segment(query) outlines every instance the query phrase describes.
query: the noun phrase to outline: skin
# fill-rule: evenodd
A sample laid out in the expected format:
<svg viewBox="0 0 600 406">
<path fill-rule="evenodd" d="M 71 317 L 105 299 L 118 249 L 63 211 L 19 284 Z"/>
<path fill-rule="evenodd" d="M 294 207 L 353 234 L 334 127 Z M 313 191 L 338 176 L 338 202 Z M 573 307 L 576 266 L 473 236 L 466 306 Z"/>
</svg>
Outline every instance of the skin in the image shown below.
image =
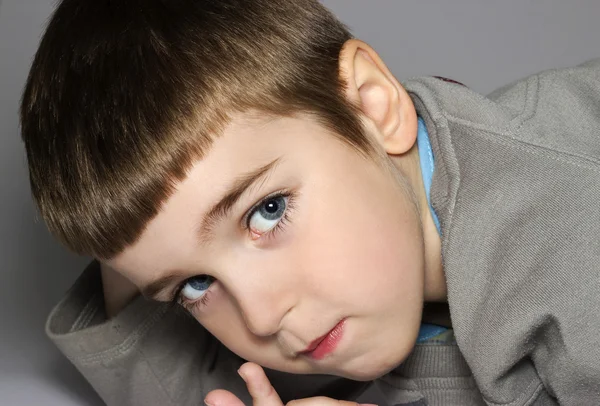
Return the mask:
<svg viewBox="0 0 600 406">
<path fill-rule="evenodd" d="M 346 97 L 361 106 L 366 130 L 376 146 L 378 158 L 365 158 L 305 115 L 280 119 L 250 112 L 234 117 L 222 136 L 217 138 L 205 158 L 197 162 L 138 240 L 119 255 L 103 263 L 103 275 L 120 275 L 140 289 L 173 270 L 180 274 L 156 299 L 165 301 L 178 284 L 198 275 L 209 275 L 216 279 L 206 293 L 207 303 L 185 301 L 192 315 L 229 349 L 250 362 L 240 369 L 257 406 L 282 404 L 258 365 L 293 373 L 325 373 L 357 380 L 372 380 L 392 370 L 406 358 L 416 342 L 424 301 L 446 301 L 446 287 L 441 261 L 440 239 L 428 208 L 420 171 L 416 144 L 417 118 L 411 99 L 373 49 L 361 41 L 350 40 L 340 54 L 340 73 L 348 84 Z M 221 198 L 227 188 L 244 174 L 276 160 L 268 176 L 244 193 L 227 218 L 214 225 L 212 239 L 198 230 L 204 214 Z M 286 203 L 284 227 L 266 231 L 262 215 L 251 211 L 265 197 L 281 191 L 290 194 Z M 300 353 L 315 339 L 329 332 L 342 318 L 346 320 L 342 339 L 335 351 L 318 362 Z M 232 405 L 241 404 L 233 394 L 215 390 L 207 396 L 208 403 Z M 327 399 L 303 399 L 300 404 L 327 404 Z M 254 220 L 248 230 L 245 216 Z"/>
</svg>

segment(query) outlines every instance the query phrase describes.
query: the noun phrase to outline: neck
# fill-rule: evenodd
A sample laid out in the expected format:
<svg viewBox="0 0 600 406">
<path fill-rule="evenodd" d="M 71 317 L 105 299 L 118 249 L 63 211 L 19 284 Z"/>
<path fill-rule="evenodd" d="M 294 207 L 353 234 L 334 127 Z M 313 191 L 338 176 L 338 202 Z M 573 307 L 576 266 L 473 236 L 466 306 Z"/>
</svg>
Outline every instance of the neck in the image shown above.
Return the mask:
<svg viewBox="0 0 600 406">
<path fill-rule="evenodd" d="M 447 289 L 445 275 L 443 269 L 441 257 L 441 241 L 440 236 L 434 222 L 428 203 L 421 169 L 417 144 L 415 143 L 411 150 L 405 154 L 397 156 L 389 156 L 394 165 L 405 177 L 412 188 L 417 200 L 423 230 L 425 265 L 425 279 L 424 296 L 425 302 L 442 302 L 447 301 Z"/>
</svg>

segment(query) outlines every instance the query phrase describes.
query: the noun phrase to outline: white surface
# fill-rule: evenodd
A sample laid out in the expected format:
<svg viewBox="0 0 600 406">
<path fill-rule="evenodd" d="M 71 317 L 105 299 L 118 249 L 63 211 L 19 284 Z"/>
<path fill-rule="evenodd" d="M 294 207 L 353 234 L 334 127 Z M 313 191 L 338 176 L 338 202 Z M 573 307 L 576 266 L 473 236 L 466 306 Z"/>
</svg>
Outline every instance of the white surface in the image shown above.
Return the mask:
<svg viewBox="0 0 600 406">
<path fill-rule="evenodd" d="M 34 212 L 30 198 L 23 150 L 18 131 L 17 110 L 21 91 L 44 25 L 52 9 L 54 0 L 3 0 L 0 4 L 0 192 L 0 257 L 3 261 L 0 276 L 0 405 L 97 405 L 102 404 L 89 386 L 48 341 L 43 334 L 43 322 L 50 308 L 60 297 L 87 261 L 65 253 L 49 236 L 42 224 L 34 223 Z M 421 74 L 435 74 L 454 78 L 483 93 L 515 79 L 542 69 L 575 64 L 600 55 L 600 25 L 596 22 L 600 14 L 600 2 L 593 0 L 512 0 L 508 1 L 454 0 L 421 1 L 417 0 L 324 0 L 325 4 L 334 10 L 353 30 L 355 34 L 373 45 L 382 55 L 399 79 Z"/>
</svg>

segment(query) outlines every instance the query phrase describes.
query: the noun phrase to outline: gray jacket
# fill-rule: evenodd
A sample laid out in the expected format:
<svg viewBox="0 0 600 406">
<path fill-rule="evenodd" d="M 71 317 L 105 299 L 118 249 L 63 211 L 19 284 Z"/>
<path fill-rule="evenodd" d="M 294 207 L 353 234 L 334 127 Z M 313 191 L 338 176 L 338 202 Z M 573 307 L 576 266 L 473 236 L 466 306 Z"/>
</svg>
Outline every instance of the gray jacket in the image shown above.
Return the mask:
<svg viewBox="0 0 600 406">
<path fill-rule="evenodd" d="M 428 342 L 418 345 L 400 367 L 373 383 L 390 405 L 600 405 L 600 59 L 573 68 L 543 72 L 505 87 L 484 98 L 466 87 L 434 78 L 420 78 L 404 83 L 429 131 L 436 164 L 431 191 L 432 204 L 441 222 L 443 262 L 448 285 L 449 308 L 457 343 L 438 345 Z M 251 405 L 245 387 L 235 371 L 244 361 L 231 353 L 190 317 L 175 308 L 138 298 L 112 320 L 105 321 L 98 264 L 93 262 L 49 316 L 47 334 L 83 374 L 108 405 L 201 405 L 207 392 L 216 388 L 230 389 Z M 294 376 L 274 371 L 267 371 L 284 400 L 324 394 L 339 399 L 355 399 L 368 384 L 327 376 Z"/>
</svg>

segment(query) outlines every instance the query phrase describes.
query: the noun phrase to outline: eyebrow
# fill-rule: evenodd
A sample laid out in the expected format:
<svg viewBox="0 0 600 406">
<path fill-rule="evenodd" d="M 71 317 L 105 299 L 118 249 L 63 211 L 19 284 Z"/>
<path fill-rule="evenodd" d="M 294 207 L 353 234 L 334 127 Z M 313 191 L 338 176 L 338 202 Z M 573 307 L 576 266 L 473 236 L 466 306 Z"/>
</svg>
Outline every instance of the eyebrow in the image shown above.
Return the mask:
<svg viewBox="0 0 600 406">
<path fill-rule="evenodd" d="M 221 199 L 208 210 L 196 231 L 201 243 L 206 244 L 215 237 L 213 231 L 217 224 L 229 215 L 232 209 L 240 199 L 249 189 L 260 181 L 265 182 L 278 164 L 282 158 L 278 158 L 263 166 L 253 170 L 237 178 L 228 189 Z M 175 282 L 185 277 L 186 273 L 179 271 L 171 271 L 140 289 L 143 296 L 150 299 L 156 299 L 164 290 Z M 171 297 L 168 299 L 171 301 L 175 298 Z"/>
<path fill-rule="evenodd" d="M 246 192 L 260 181 L 264 184 L 282 158 L 278 158 L 263 166 L 253 170 L 239 177 L 233 183 L 225 194 L 206 214 L 200 226 L 197 230 L 197 235 L 199 235 L 201 243 L 206 243 L 213 239 L 213 231 L 217 224 L 228 216 L 235 205 Z"/>
<path fill-rule="evenodd" d="M 173 271 L 140 289 L 142 296 L 149 299 L 158 300 L 158 296 L 169 286 L 185 277 L 185 273 L 178 271 Z M 167 301 L 173 301 L 175 297 L 170 296 Z"/>
</svg>

